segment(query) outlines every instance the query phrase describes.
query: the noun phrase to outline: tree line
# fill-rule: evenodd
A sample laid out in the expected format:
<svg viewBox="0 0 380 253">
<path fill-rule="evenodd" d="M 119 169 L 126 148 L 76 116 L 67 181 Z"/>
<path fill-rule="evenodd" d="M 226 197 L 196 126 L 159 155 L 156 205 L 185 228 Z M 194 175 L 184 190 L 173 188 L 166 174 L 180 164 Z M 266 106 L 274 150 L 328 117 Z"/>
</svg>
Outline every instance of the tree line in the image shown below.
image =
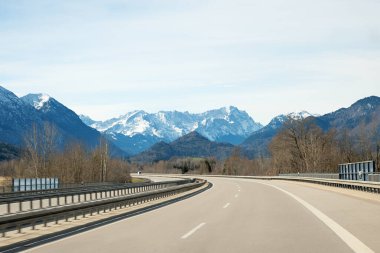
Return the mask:
<svg viewBox="0 0 380 253">
<path fill-rule="evenodd" d="M 285 122 L 281 131 L 274 137 L 269 146 L 272 157 L 272 167 L 278 173 L 293 173 L 297 172 L 304 173 L 312 173 L 316 172 L 323 173 L 337 173 L 337 165 L 343 163 L 348 163 L 372 160 L 376 161 L 377 169 L 379 169 L 379 152 L 380 140 L 378 131 L 375 126 L 366 127 L 362 124 L 354 131 L 347 129 L 335 129 L 333 128 L 328 131 L 323 131 L 316 123 L 312 117 L 300 120 L 289 118 Z"/>
<path fill-rule="evenodd" d="M 132 163 L 126 160 L 113 158 L 109 156 L 108 143 L 104 138 L 100 139 L 97 147 L 90 150 L 80 143 L 75 141 L 59 148 L 59 133 L 53 124 L 47 123 L 41 128 L 33 127 L 25 137 L 25 147 L 22 158 L 1 163 L 0 172 L 2 176 L 21 177 L 58 177 L 63 183 L 96 182 L 114 181 L 119 182 L 126 182 L 130 180 L 129 172 L 143 170 L 144 172 L 169 173 L 219 174 L 234 175 L 277 175 L 283 173 L 337 173 L 337 165 L 343 163 L 374 160 L 379 171 L 380 153 L 380 136 L 376 125 L 368 127 L 362 124 L 354 131 L 347 129 L 332 129 L 325 131 L 317 125 L 313 118 L 295 119 L 289 117 L 284 123 L 282 128 L 271 141 L 268 147 L 270 156 L 260 156 L 253 159 L 249 159 L 243 156 L 237 147 L 226 160 L 219 160 L 214 157 L 204 158 L 173 158 L 167 161 L 160 161 L 146 164 Z"/>
<path fill-rule="evenodd" d="M 104 138 L 100 138 L 97 147 L 90 149 L 83 144 L 77 141 L 69 142 L 62 146 L 58 129 L 52 124 L 47 122 L 41 127 L 33 126 L 24 138 L 24 147 L 20 158 L 0 163 L 0 171 L 2 176 L 29 178 L 58 177 L 62 183 L 106 182 L 108 181 L 119 182 L 130 182 L 130 166 L 128 162 L 119 158 L 110 157 L 108 141 Z"/>
</svg>

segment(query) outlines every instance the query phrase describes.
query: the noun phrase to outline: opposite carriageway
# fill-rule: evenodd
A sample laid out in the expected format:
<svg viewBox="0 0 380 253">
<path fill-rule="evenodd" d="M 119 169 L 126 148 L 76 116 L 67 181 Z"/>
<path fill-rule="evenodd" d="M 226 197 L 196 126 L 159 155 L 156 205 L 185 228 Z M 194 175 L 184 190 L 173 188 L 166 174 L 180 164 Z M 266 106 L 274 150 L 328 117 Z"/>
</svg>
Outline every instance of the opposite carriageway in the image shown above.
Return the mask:
<svg viewBox="0 0 380 253">
<path fill-rule="evenodd" d="M 37 200 L 41 202 L 41 199 L 48 200 L 48 206 L 41 204 L 35 209 L 30 208 L 26 210 L 18 209 L 14 212 L 9 212 L 4 215 L 0 215 L 0 231 L 4 237 L 8 231 L 15 231 L 19 233 L 23 227 L 31 227 L 33 231 L 36 225 L 41 224 L 45 226 L 49 222 L 55 222 L 56 224 L 61 220 L 67 221 L 72 218 L 76 220 L 78 216 L 83 216 L 97 214 L 132 206 L 171 196 L 203 186 L 207 181 L 192 179 L 186 179 L 173 181 L 144 184 L 139 184 L 134 186 L 118 185 L 114 187 L 110 187 L 98 189 L 84 189 L 80 191 L 60 191 L 59 195 L 56 193 L 49 193 L 42 196 L 27 196 L 17 197 L 13 196 L 12 199 L 1 201 L 7 205 L 7 209 L 10 209 L 9 204 L 11 201 L 19 203 L 18 201 L 29 203 L 32 208 L 32 203 Z M 75 193 L 78 196 L 85 196 L 76 198 L 77 202 L 73 201 L 72 197 Z M 71 201 L 67 201 L 66 196 L 70 196 Z M 65 202 L 60 202 L 61 197 L 65 199 Z M 53 205 L 51 199 L 57 199 Z"/>
<path fill-rule="evenodd" d="M 109 198 L 158 189 L 189 183 L 191 180 L 180 180 L 164 182 L 152 183 L 122 184 L 115 184 L 97 185 L 80 187 L 57 189 L 42 190 L 23 192 L 19 192 L 0 194 L 0 215 L 4 215 L 26 211 L 70 204 Z"/>
</svg>

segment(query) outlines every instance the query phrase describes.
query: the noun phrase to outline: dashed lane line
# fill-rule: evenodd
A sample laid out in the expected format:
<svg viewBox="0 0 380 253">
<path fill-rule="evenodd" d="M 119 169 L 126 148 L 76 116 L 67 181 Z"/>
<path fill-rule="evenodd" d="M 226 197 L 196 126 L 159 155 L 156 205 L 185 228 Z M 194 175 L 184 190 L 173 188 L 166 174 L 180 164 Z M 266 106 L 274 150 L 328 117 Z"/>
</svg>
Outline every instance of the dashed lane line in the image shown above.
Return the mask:
<svg viewBox="0 0 380 253">
<path fill-rule="evenodd" d="M 203 227 L 206 223 L 202 223 L 200 224 L 181 237 L 181 239 L 185 239 L 189 237 L 193 234 L 198 230 Z"/>
</svg>

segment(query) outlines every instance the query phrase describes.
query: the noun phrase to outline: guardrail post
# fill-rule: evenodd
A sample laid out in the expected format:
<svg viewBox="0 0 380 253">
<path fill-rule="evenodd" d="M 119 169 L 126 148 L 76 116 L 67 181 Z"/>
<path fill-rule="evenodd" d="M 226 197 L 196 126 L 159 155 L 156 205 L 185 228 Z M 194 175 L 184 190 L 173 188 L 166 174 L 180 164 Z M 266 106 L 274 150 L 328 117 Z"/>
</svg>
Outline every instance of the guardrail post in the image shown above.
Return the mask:
<svg viewBox="0 0 380 253">
<path fill-rule="evenodd" d="M 19 212 L 22 212 L 22 201 L 19 201 Z"/>
</svg>

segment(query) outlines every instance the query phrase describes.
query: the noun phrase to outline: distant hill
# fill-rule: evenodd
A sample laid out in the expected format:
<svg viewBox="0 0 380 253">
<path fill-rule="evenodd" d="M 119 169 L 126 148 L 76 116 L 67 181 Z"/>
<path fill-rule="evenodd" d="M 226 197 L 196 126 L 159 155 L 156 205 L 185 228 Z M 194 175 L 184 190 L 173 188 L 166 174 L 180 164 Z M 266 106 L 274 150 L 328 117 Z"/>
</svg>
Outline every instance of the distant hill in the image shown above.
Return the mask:
<svg viewBox="0 0 380 253">
<path fill-rule="evenodd" d="M 218 159 L 224 159 L 228 157 L 232 152 L 235 146 L 231 144 L 214 142 L 209 140 L 195 131 L 194 131 L 170 143 L 160 142 L 154 145 L 149 149 L 131 158 L 132 161 L 143 162 L 152 162 L 162 160 L 168 160 L 175 157 L 215 157 Z"/>
<path fill-rule="evenodd" d="M 315 123 L 325 131 L 335 128 L 339 131 L 346 129 L 350 135 L 356 135 L 361 133 L 370 133 L 376 136 L 380 136 L 380 97 L 372 96 L 357 101 L 348 108 L 342 108 L 336 111 L 320 116 L 304 114 L 299 116 L 302 118 L 312 117 Z M 269 156 L 268 145 L 272 139 L 280 130 L 287 117 L 293 117 L 298 114 L 292 114 L 287 116 L 281 115 L 273 119 L 268 125 L 257 131 L 256 131 L 243 142 L 240 146 L 244 155 L 250 158 L 257 157 L 261 155 L 265 156 Z"/>
<path fill-rule="evenodd" d="M 380 128 L 380 97 L 372 96 L 359 100 L 347 108 L 342 108 L 336 111 L 322 116 L 317 118 L 319 124 L 324 130 L 334 128 L 338 130 L 349 129 L 351 133 L 357 133 L 360 131 L 377 131 L 379 134 Z"/>
</svg>

